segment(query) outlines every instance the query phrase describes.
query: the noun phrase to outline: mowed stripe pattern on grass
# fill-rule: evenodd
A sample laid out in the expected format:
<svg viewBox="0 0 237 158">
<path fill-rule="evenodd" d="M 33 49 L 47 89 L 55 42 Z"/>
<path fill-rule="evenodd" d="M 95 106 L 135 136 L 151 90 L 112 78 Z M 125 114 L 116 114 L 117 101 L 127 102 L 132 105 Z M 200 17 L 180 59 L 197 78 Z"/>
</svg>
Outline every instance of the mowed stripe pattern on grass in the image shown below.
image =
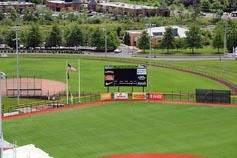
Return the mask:
<svg viewBox="0 0 237 158">
<path fill-rule="evenodd" d="M 3 122 L 4 136 L 8 141 L 17 140 L 18 145 L 22 145 L 32 143 L 46 151 L 52 156 L 56 158 L 93 158 L 107 155 L 111 155 L 131 153 L 177 153 L 207 156 L 211 158 L 233 157 L 237 157 L 237 153 L 235 149 L 237 139 L 236 135 L 237 131 L 237 109 L 233 107 L 215 107 L 196 105 L 180 105 L 162 103 L 140 102 L 112 102 L 112 103 L 101 105 L 68 110 L 16 119 L 7 120 Z"/>
</svg>

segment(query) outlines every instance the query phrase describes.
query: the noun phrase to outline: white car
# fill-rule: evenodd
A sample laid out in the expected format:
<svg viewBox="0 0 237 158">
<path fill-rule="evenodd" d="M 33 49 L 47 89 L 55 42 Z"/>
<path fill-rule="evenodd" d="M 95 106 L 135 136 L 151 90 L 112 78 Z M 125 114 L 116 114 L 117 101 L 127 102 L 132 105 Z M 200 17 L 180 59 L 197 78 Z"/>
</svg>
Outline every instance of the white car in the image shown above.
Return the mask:
<svg viewBox="0 0 237 158">
<path fill-rule="evenodd" d="M 202 16 L 206 16 L 206 13 L 202 12 L 199 14 Z"/>
<path fill-rule="evenodd" d="M 118 48 L 114 50 L 114 53 L 121 53 L 123 51 L 119 48 Z"/>
</svg>

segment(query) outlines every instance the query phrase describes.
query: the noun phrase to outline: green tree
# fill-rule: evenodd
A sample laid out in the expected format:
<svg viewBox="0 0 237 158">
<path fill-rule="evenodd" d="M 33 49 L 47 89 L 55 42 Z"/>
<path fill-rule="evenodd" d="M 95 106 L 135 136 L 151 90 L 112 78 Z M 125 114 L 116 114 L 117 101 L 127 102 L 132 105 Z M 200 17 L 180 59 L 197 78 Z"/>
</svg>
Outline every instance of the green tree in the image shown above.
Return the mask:
<svg viewBox="0 0 237 158">
<path fill-rule="evenodd" d="M 16 37 L 16 33 L 13 29 L 12 31 L 7 32 L 4 40 L 5 43 L 12 48 L 16 48 L 16 40 L 15 42 Z M 18 39 L 18 45 L 20 41 Z"/>
<path fill-rule="evenodd" d="M 193 25 L 195 24 L 191 25 L 189 28 L 189 31 L 186 32 L 186 36 L 187 36 L 185 39 L 185 44 L 187 48 L 191 48 L 192 49 L 192 53 L 194 53 L 194 48 L 202 48 L 201 41 L 202 40 L 201 35 L 201 31 L 199 26 L 197 25 Z"/>
<path fill-rule="evenodd" d="M 223 4 L 224 6 L 223 10 L 224 8 L 224 10 L 228 10 L 229 6 L 229 0 L 224 0 Z"/>
<path fill-rule="evenodd" d="M 227 29 L 226 27 L 226 33 L 227 37 L 226 35 L 227 41 L 227 48 L 229 52 L 232 52 L 233 48 L 233 47 L 237 47 L 237 22 L 235 21 L 229 21 L 226 25 Z"/>
<path fill-rule="evenodd" d="M 183 5 L 180 5 L 179 10 L 180 11 L 179 16 L 181 22 L 181 24 L 183 20 L 185 15 L 184 16 L 184 11 L 185 9 Z"/>
<path fill-rule="evenodd" d="M 22 30 L 23 31 L 19 31 L 19 35 L 21 44 L 24 44 L 22 45 L 26 46 L 27 40 L 27 32 Z"/>
<path fill-rule="evenodd" d="M 123 39 L 124 40 L 124 44 L 129 45 L 130 45 L 130 36 L 128 32 L 126 32 Z"/>
<path fill-rule="evenodd" d="M 117 32 L 117 36 L 120 36 L 120 32 L 122 31 L 121 27 L 117 27 L 116 32 Z"/>
<path fill-rule="evenodd" d="M 201 3 L 201 10 L 207 12 L 209 12 L 211 8 L 211 4 L 209 0 L 202 0 Z"/>
<path fill-rule="evenodd" d="M 164 48 L 168 51 L 166 52 L 169 53 L 169 49 L 171 49 L 175 48 L 175 41 L 173 33 L 173 31 L 172 27 L 166 27 L 163 39 L 162 38 L 161 45 L 160 44 L 161 48 Z"/>
<path fill-rule="evenodd" d="M 148 49 L 150 45 L 150 40 L 148 39 L 150 39 L 147 32 L 145 31 L 144 30 L 140 36 L 139 36 L 137 45 L 139 49 L 143 49 L 143 50 L 145 54 L 145 49 Z"/>
<path fill-rule="evenodd" d="M 201 44 L 205 46 L 207 46 L 211 44 L 212 35 L 210 31 L 208 30 L 202 30 L 201 33 L 202 33 L 202 37 Z"/>
<path fill-rule="evenodd" d="M 82 29 L 83 37 L 83 45 L 85 46 L 89 46 L 90 45 L 90 41 L 93 30 L 93 28 L 89 27 L 85 27 Z"/>
<path fill-rule="evenodd" d="M 93 32 L 91 36 L 91 42 L 90 42 L 92 47 L 96 47 L 97 50 L 103 50 L 105 49 L 104 38 L 103 31 L 97 27 Z"/>
<path fill-rule="evenodd" d="M 109 50 L 113 50 L 117 48 L 120 44 L 120 41 L 119 40 L 116 32 L 110 32 L 107 39 L 107 46 Z"/>
<path fill-rule="evenodd" d="M 66 38 L 66 45 L 69 46 L 76 46 L 76 47 L 80 45 L 83 45 L 83 34 L 81 30 L 78 26 L 79 25 L 74 25 L 69 34 Z"/>
<path fill-rule="evenodd" d="M 4 36 L 0 35 L 0 44 L 4 43 L 3 42 L 3 37 Z"/>
<path fill-rule="evenodd" d="M 50 9 L 46 8 L 48 9 L 44 9 L 44 13 L 43 14 L 44 20 L 49 21 L 51 21 L 49 22 L 53 21 L 53 17 Z"/>
<path fill-rule="evenodd" d="M 237 1 L 235 0 L 233 2 L 233 9 L 236 10 L 237 10 Z"/>
<path fill-rule="evenodd" d="M 176 8 L 176 5 L 174 4 L 173 3 L 170 7 L 171 12 L 172 16 L 175 16 L 175 13 L 174 12 Z"/>
<path fill-rule="evenodd" d="M 221 4 L 219 0 L 215 0 L 212 6 L 212 9 L 216 11 L 215 12 L 221 9 L 223 9 L 223 5 Z"/>
<path fill-rule="evenodd" d="M 61 45 L 63 40 L 62 35 L 62 33 L 59 27 L 57 26 L 59 25 L 54 25 L 52 28 L 51 33 L 50 31 L 49 35 L 46 40 L 46 47 L 54 47 L 59 46 Z"/>
<path fill-rule="evenodd" d="M 224 44 L 224 39 L 223 28 L 221 27 L 217 27 L 214 31 L 214 36 L 212 45 L 213 47 L 218 49 L 218 53 L 219 53 L 219 49 L 222 48 L 223 48 Z"/>
<path fill-rule="evenodd" d="M 10 18 L 14 21 L 15 19 L 16 21 L 17 15 L 16 9 L 12 6 L 9 6 L 8 9 L 10 14 Z"/>
<path fill-rule="evenodd" d="M 184 39 L 182 38 L 176 38 L 175 41 L 175 47 L 177 50 L 183 48 L 184 46 Z"/>
<path fill-rule="evenodd" d="M 1 9 L 0 11 L 0 21 L 4 19 L 5 17 L 4 13 Z"/>
<path fill-rule="evenodd" d="M 32 47 L 34 48 L 40 46 L 43 42 L 43 36 L 40 30 L 38 25 L 32 25 L 28 34 L 27 33 L 26 42 L 26 47 Z"/>
<path fill-rule="evenodd" d="M 23 20 L 26 21 L 36 21 L 37 19 L 37 18 L 34 14 L 34 10 L 31 8 L 25 8 L 23 12 Z"/>
</svg>

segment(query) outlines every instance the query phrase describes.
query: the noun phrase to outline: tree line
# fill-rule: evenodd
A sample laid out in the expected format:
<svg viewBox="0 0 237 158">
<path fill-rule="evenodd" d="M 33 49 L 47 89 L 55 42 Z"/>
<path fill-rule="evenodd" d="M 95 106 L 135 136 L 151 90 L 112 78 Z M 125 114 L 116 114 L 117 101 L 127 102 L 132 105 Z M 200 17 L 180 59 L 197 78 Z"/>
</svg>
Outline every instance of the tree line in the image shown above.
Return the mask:
<svg viewBox="0 0 237 158">
<path fill-rule="evenodd" d="M 30 48 L 43 47 L 58 47 L 62 46 L 69 47 L 76 47 L 80 46 L 95 47 L 97 51 L 105 50 L 106 46 L 108 50 L 113 50 L 117 48 L 120 44 L 117 33 L 116 31 L 107 31 L 98 27 L 96 28 L 80 28 L 79 25 L 74 24 L 73 26 L 67 29 L 63 30 L 57 25 L 55 25 L 57 24 L 53 25 L 51 30 L 45 34 L 40 29 L 38 25 L 31 25 L 29 31 L 23 31 L 19 30 L 18 32 L 19 36 L 19 45 L 23 45 L 26 49 Z M 16 43 L 14 39 L 16 38 L 16 34 L 15 30 L 10 30 L 5 34 L 4 41 L 7 45 L 13 48 L 17 47 L 16 46 Z M 105 46 L 105 36 L 107 39 L 107 45 Z"/>
<path fill-rule="evenodd" d="M 166 49 L 167 53 L 170 53 L 170 49 L 178 49 L 185 48 L 183 49 L 190 48 L 192 51 L 192 53 L 195 53 L 195 49 L 201 48 L 205 46 L 211 45 L 212 47 L 217 49 L 219 54 L 222 47 L 223 49 L 226 41 L 226 48 L 230 53 L 234 50 L 232 49 L 237 47 L 237 21 L 232 21 L 234 20 L 226 19 L 228 20 L 221 21 L 217 24 L 212 34 L 208 33 L 201 29 L 197 24 L 193 24 L 188 27 L 188 31 L 186 33 L 186 38 L 175 38 L 172 27 L 167 26 L 162 40 L 158 41 L 158 43 L 154 43 L 151 39 L 152 45 L 158 48 Z M 138 41 L 137 46 L 145 52 L 145 50 L 150 48 L 150 37 L 149 37 L 147 32 L 143 31 L 141 35 L 138 39 Z M 127 38 L 126 36 L 125 41 L 125 43 L 131 41 L 126 40 Z M 205 36 L 209 36 L 207 40 L 207 37 Z"/>
</svg>

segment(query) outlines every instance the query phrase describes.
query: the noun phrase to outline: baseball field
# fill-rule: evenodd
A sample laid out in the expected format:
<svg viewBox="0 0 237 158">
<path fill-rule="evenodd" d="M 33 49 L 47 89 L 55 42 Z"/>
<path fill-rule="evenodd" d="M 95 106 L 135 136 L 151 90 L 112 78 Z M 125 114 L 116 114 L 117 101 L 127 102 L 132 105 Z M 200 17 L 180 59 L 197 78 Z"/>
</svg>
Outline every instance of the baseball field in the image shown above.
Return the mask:
<svg viewBox="0 0 237 158">
<path fill-rule="evenodd" d="M 4 136 L 8 141 L 17 140 L 17 145 L 34 144 L 47 152 L 52 156 L 56 158 L 92 158 L 116 155 L 123 155 L 132 158 L 138 156 L 135 154 L 143 154 L 147 157 L 152 153 L 157 155 L 162 153 L 168 157 L 185 157 L 189 155 L 213 158 L 233 158 L 237 156 L 236 148 L 237 136 L 236 138 L 237 128 L 237 111 L 236 107 L 228 107 L 197 105 L 189 105 L 162 103 L 146 102 L 109 102 L 91 106 L 79 107 L 60 111 L 17 118 L 4 121 Z"/>
<path fill-rule="evenodd" d="M 62 110 L 54 111 L 4 120 L 3 125 L 4 138 L 10 142 L 16 139 L 17 145 L 34 144 L 47 152 L 52 156 L 56 158 L 85 158 L 108 157 L 134 157 L 138 158 L 147 157 L 197 157 L 220 158 L 232 158 L 237 157 L 237 153 L 235 147 L 237 144 L 237 137 L 235 136 L 237 132 L 237 112 L 236 107 L 187 104 L 167 103 L 143 101 L 144 102 L 126 102 L 99 102 L 90 106 L 80 106 L 76 105 L 71 108 L 62 108 Z M 20 58 L 20 74 L 23 76 L 35 75 L 47 79 L 65 82 L 66 60 L 76 68 L 80 67 L 81 85 L 81 91 L 86 93 L 95 92 L 104 92 L 107 90 L 103 84 L 103 69 L 104 65 L 123 65 L 128 63 L 111 61 L 89 60 L 85 59 L 80 61 L 80 65 L 78 65 L 78 59 L 68 58 L 61 58 L 57 59 L 47 58 Z M 152 74 L 150 79 L 152 84 L 152 91 L 168 93 L 172 91 L 177 92 L 194 92 L 196 88 L 213 89 L 229 89 L 226 86 L 210 79 L 192 74 L 170 69 L 157 67 L 147 68 Z M 184 62 L 168 63 L 179 67 L 188 68 L 212 74 L 236 83 L 233 77 L 237 75 L 236 70 L 232 68 L 236 66 L 237 61 L 227 61 L 224 63 L 216 61 L 194 61 Z M 0 70 L 11 76 L 15 75 L 15 58 L 0 58 Z M 77 72 L 70 72 L 70 76 L 69 85 L 72 91 L 77 91 L 78 81 Z M 128 88 L 121 88 L 120 91 L 132 91 Z M 116 91 L 118 88 L 111 88 L 111 91 Z M 138 87 L 133 91 L 142 91 Z M 3 101 L 7 102 L 8 98 L 3 98 Z M 149 91 L 146 86 L 145 91 Z"/>
</svg>

